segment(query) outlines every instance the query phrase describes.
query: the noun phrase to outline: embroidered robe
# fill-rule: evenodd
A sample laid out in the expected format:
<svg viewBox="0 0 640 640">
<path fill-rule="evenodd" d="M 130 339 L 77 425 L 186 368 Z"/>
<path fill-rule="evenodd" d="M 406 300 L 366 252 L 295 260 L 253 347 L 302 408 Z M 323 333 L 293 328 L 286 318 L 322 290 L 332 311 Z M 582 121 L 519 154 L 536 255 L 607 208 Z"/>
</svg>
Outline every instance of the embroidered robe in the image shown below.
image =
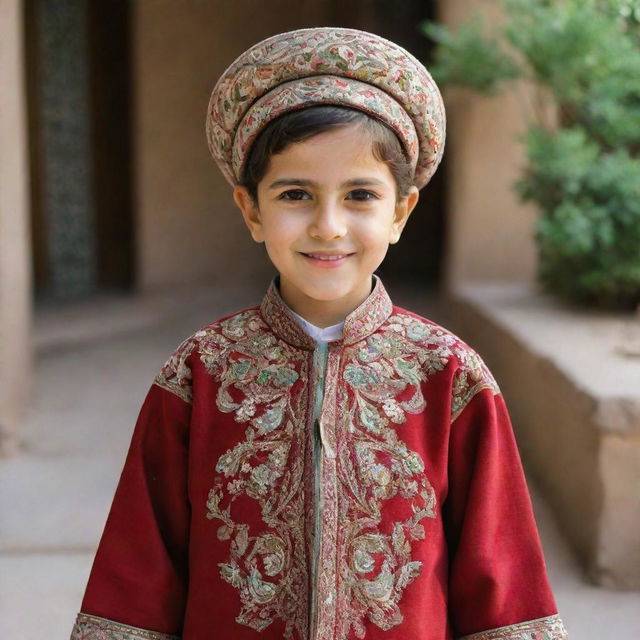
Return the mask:
<svg viewBox="0 0 640 640">
<path fill-rule="evenodd" d="M 71 639 L 75 640 L 183 639 L 292 640 L 561 640 L 567 638 L 551 594 L 526 486 L 505 404 L 493 377 L 476 353 L 444 328 L 393 304 L 378 278 L 369 298 L 345 319 L 343 340 L 318 344 L 299 326 L 272 283 L 261 305 L 215 321 L 184 341 L 162 369 L 145 398 Z"/>
</svg>

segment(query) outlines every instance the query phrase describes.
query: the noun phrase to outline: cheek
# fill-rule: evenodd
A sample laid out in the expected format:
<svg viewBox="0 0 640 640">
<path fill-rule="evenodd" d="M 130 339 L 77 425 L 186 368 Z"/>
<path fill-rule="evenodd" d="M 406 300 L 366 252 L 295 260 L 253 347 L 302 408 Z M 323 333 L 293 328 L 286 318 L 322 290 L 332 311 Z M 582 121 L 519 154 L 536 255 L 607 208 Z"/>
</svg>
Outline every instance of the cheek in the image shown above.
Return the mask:
<svg viewBox="0 0 640 640">
<path fill-rule="evenodd" d="M 361 225 L 357 230 L 357 235 L 362 245 L 372 250 L 386 251 L 392 233 L 392 229 L 389 222 L 386 218 L 382 220 L 378 220 L 377 223 Z"/>
<path fill-rule="evenodd" d="M 266 242 L 276 248 L 283 247 L 295 241 L 304 231 L 304 225 L 300 216 L 289 215 L 280 212 L 273 215 L 265 216 L 263 226 Z"/>
</svg>

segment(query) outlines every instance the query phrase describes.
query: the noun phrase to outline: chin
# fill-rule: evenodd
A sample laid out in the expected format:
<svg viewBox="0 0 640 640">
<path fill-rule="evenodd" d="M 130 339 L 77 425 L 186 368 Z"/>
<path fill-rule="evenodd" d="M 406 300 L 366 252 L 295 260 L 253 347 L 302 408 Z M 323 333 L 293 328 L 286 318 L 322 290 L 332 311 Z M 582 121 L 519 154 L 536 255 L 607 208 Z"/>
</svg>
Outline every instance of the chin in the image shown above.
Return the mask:
<svg viewBox="0 0 640 640">
<path fill-rule="evenodd" d="M 313 286 L 307 283 L 301 289 L 304 294 L 310 298 L 327 302 L 340 299 L 348 295 L 351 291 L 350 287 L 343 282 L 337 282 L 334 284 L 320 284 L 316 286 Z"/>
</svg>

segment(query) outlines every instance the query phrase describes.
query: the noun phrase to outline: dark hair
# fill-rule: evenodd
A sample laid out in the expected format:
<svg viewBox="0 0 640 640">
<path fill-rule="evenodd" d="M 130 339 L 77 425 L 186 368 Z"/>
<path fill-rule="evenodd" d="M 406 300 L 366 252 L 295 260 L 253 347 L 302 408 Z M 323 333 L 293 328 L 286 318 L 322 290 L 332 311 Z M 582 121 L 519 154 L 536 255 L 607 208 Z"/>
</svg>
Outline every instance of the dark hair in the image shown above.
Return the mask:
<svg viewBox="0 0 640 640">
<path fill-rule="evenodd" d="M 413 183 L 414 172 L 401 143 L 394 131 L 385 123 L 358 110 L 346 107 L 327 105 L 320 105 L 289 112 L 271 121 L 261 132 L 252 146 L 243 171 L 242 185 L 246 187 L 253 201 L 257 203 L 257 187 L 267 170 L 271 156 L 282 152 L 291 144 L 302 141 L 337 127 L 353 124 L 358 124 L 371 142 L 374 157 L 388 166 L 396 183 L 398 199 L 406 196 Z"/>
</svg>

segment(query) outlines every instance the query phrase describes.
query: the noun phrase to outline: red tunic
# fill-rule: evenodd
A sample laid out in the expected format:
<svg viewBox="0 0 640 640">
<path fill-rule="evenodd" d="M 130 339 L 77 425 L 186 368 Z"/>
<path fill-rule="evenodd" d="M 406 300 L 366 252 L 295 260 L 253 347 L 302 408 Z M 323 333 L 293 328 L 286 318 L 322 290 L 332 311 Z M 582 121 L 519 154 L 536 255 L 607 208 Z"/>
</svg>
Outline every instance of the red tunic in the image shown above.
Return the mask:
<svg viewBox="0 0 640 640">
<path fill-rule="evenodd" d="M 529 498 L 507 411 L 493 377 L 475 352 L 442 327 L 392 304 L 380 280 L 368 299 L 345 319 L 343 339 L 325 345 L 310 339 L 290 313 L 273 282 L 260 306 L 217 320 L 183 342 L 159 373 L 144 402 L 72 636 L 76 639 L 206 639 L 375 640 L 559 640 L 567 638 L 550 590 Z"/>
</svg>

